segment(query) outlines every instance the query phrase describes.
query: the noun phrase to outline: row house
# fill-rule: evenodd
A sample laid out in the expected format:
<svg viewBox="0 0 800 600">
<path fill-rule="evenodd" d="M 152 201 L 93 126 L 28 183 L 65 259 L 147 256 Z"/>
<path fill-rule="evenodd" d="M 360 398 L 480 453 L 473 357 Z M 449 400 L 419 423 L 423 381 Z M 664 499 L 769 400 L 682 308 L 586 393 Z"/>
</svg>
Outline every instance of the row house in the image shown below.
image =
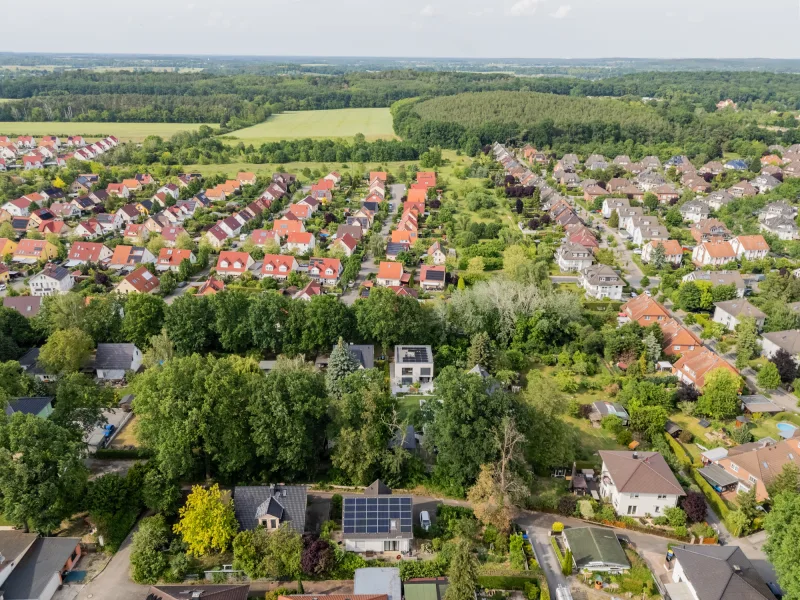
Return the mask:
<svg viewBox="0 0 800 600">
<path fill-rule="evenodd" d="M 724 223 L 717 219 L 704 219 L 690 226 L 690 232 L 694 240 L 698 243 L 709 241 L 724 240 L 730 236 L 730 232 Z"/>
<path fill-rule="evenodd" d="M 314 257 L 309 260 L 308 274 L 312 281 L 319 283 L 324 286 L 332 287 L 338 285 L 343 268 L 341 261 L 337 258 L 326 258 Z"/>
<path fill-rule="evenodd" d="M 561 272 L 580 272 L 594 264 L 594 260 L 592 251 L 576 243 L 566 242 L 560 246 L 556 253 L 556 261 Z"/>
<path fill-rule="evenodd" d="M 106 261 L 112 257 L 113 253 L 108 247 L 101 243 L 80 241 L 75 241 L 71 246 L 68 254 L 66 266 L 71 267 L 87 263 L 93 263 L 97 264 Z"/>
<path fill-rule="evenodd" d="M 666 262 L 680 267 L 683 256 L 683 249 L 681 245 L 677 240 L 663 239 L 657 239 L 645 244 L 642 248 L 641 260 L 646 264 L 652 261 L 654 251 L 661 245 L 664 249 L 664 257 Z"/>
<path fill-rule="evenodd" d="M 284 280 L 292 273 L 297 271 L 299 266 L 295 258 L 290 255 L 283 255 L 269 254 L 264 256 L 261 272 L 262 277 L 269 277 L 278 280 Z"/>
<path fill-rule="evenodd" d="M 700 243 L 692 252 L 692 260 L 698 267 L 709 266 L 722 266 L 736 260 L 736 254 L 732 247 L 730 242 L 722 240 L 715 240 Z"/>
<path fill-rule="evenodd" d="M 769 251 L 769 247 L 765 239 L 760 235 L 741 235 L 732 239 L 730 243 L 732 248 L 735 253 L 737 259 L 758 260 L 766 257 Z"/>
<path fill-rule="evenodd" d="M 739 378 L 739 372 L 726 361 L 710 350 L 704 347 L 693 353 L 682 355 L 680 359 L 673 365 L 672 372 L 680 381 L 701 391 L 705 384 L 706 378 L 710 373 L 718 369 L 726 369 Z"/>
<path fill-rule="evenodd" d="M 247 252 L 227 251 L 220 252 L 216 268 L 217 274 L 223 276 L 240 276 L 249 270 L 253 265 L 255 261 Z"/>
</svg>

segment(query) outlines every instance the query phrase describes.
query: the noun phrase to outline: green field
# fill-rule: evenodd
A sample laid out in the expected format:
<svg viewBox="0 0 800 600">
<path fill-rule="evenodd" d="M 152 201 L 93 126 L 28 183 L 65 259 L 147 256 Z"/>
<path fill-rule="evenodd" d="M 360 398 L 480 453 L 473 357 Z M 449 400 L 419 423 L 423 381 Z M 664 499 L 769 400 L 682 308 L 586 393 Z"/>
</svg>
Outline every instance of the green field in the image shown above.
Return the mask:
<svg viewBox="0 0 800 600">
<path fill-rule="evenodd" d="M 359 133 L 363 133 L 367 140 L 388 139 L 396 139 L 393 129 L 389 108 L 356 108 L 354 109 L 343 109 L 287 112 L 272 116 L 266 121 L 257 125 L 232 132 L 225 137 L 256 145 L 263 143 L 291 139 L 313 138 L 318 139 L 352 137 Z"/>
<path fill-rule="evenodd" d="M 193 130 L 199 128 L 200 124 L 190 123 L 138 123 L 72 122 L 0 122 L 0 135 L 30 135 L 37 137 L 48 135 L 66 136 L 73 135 L 80 135 L 90 140 L 112 135 L 116 136 L 120 141 L 130 141 L 139 142 L 151 135 L 157 135 L 166 139 L 181 131 Z M 213 128 L 218 128 L 218 124 L 208 124 Z"/>
</svg>

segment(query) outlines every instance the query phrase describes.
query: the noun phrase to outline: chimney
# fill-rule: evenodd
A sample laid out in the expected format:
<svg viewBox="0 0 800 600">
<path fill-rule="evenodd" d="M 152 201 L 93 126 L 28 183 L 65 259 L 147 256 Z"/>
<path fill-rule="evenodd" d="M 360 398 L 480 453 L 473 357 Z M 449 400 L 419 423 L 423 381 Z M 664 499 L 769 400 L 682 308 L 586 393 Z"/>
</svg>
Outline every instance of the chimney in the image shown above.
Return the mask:
<svg viewBox="0 0 800 600">
<path fill-rule="evenodd" d="M 740 574 L 742 573 L 741 569 L 739 565 L 734 564 L 733 566 L 732 566 L 735 573 Z"/>
<path fill-rule="evenodd" d="M 638 452 L 635 450 L 634 449 L 632 457 L 634 460 L 638 459 Z"/>
</svg>

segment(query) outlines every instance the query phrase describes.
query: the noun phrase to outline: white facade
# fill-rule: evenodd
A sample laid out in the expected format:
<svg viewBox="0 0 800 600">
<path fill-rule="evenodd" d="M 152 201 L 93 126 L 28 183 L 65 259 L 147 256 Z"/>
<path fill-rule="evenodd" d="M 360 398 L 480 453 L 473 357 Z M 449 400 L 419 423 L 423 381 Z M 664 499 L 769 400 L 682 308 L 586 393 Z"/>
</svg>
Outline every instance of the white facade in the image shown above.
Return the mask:
<svg viewBox="0 0 800 600">
<path fill-rule="evenodd" d="M 136 371 L 138 370 L 142 363 L 142 354 L 140 350 L 134 347 L 131 364 L 129 369 L 97 369 L 97 378 L 101 380 L 123 380 L 127 370 Z"/>
<path fill-rule="evenodd" d="M 35 297 L 42 297 L 57 294 L 64 294 L 71 290 L 74 285 L 74 280 L 73 275 L 69 274 L 59 280 L 42 272 L 32 277 L 29 283 L 31 291 L 31 295 Z"/>
<path fill-rule="evenodd" d="M 602 473 L 600 491 L 602 497 L 610 501 L 616 512 L 620 516 L 643 517 L 647 515 L 656 516 L 663 515 L 665 509 L 676 507 L 679 499 L 679 495 L 663 494 L 633 493 L 619 493 L 608 471 L 604 462 L 602 466 Z"/>
<path fill-rule="evenodd" d="M 362 553 L 367 552 L 408 552 L 410 548 L 410 539 L 393 539 L 388 538 L 384 539 L 369 539 L 363 540 L 345 539 L 345 551 Z"/>
</svg>

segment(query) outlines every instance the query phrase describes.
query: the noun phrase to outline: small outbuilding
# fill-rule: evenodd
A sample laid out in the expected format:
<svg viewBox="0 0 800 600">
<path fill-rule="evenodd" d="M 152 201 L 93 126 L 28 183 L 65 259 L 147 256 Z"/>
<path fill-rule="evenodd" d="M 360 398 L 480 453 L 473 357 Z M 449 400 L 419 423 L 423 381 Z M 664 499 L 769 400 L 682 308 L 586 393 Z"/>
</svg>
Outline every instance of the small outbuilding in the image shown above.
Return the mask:
<svg viewBox="0 0 800 600">
<path fill-rule="evenodd" d="M 630 569 L 630 564 L 624 551 L 616 535 L 613 530 L 599 527 L 580 527 L 564 529 L 564 536 L 567 547 L 571 550 L 575 566 L 579 570 L 585 570 L 595 572 L 619 573 Z"/>
</svg>

